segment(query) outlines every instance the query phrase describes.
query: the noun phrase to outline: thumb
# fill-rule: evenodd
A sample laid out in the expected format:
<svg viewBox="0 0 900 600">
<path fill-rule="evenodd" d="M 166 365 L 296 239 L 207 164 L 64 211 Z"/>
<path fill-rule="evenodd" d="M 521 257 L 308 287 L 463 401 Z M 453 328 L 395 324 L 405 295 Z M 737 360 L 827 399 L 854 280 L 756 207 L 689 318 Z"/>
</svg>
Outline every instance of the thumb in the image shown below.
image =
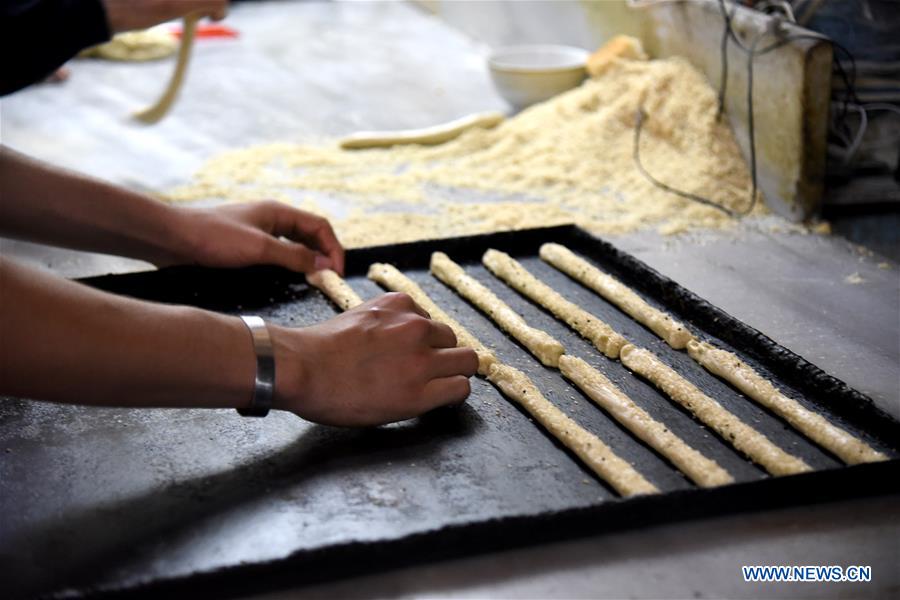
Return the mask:
<svg viewBox="0 0 900 600">
<path fill-rule="evenodd" d="M 309 273 L 326 268 L 331 268 L 331 262 L 329 258 L 313 250 L 302 244 L 281 239 L 272 238 L 266 253 L 265 262 L 281 266 L 294 271 L 305 273 Z"/>
</svg>

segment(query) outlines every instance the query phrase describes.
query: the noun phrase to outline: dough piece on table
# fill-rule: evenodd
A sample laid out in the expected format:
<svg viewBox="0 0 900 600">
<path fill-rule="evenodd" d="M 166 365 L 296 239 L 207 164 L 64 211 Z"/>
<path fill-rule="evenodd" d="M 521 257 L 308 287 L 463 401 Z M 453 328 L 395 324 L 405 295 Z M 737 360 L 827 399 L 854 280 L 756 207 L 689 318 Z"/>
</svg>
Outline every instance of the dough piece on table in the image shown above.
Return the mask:
<svg viewBox="0 0 900 600">
<path fill-rule="evenodd" d="M 396 131 L 365 131 L 356 133 L 345 138 L 340 141 L 340 148 L 347 149 L 385 148 L 390 146 L 415 144 L 422 145 L 434 145 L 443 143 L 456 138 L 469 129 L 477 127 L 488 129 L 494 127 L 503 121 L 506 117 L 501 113 L 493 111 L 473 114 L 445 123 L 426 128 Z"/>
<path fill-rule="evenodd" d="M 152 28 L 146 30 L 121 33 L 116 35 L 109 41 L 83 50 L 78 56 L 84 57 L 129 62 L 141 62 L 162 59 L 176 53 L 178 49 L 178 41 L 171 33 L 161 28 Z"/>
<path fill-rule="evenodd" d="M 491 365 L 497 363 L 497 359 L 491 351 L 472 335 L 459 323 L 434 303 L 428 295 L 414 282 L 390 264 L 380 263 L 375 263 L 370 266 L 367 277 L 392 291 L 407 293 L 422 308 L 429 313 L 433 320 L 441 322 L 449 326 L 457 337 L 457 345 L 471 348 L 477 353 L 479 365 L 478 370 L 479 375 L 485 376 L 489 374 Z"/>
<path fill-rule="evenodd" d="M 530 327 L 524 319 L 491 291 L 468 274 L 445 254 L 441 252 L 436 252 L 431 255 L 430 268 L 431 273 L 489 316 L 500 328 L 510 334 L 521 343 L 546 366 L 557 367 L 559 358 L 564 352 L 563 345 L 544 331 Z"/>
<path fill-rule="evenodd" d="M 484 255 L 482 260 L 483 264 L 497 276 L 520 293 L 548 310 L 555 316 L 594 344 L 596 348 L 610 358 L 617 358 L 620 350 L 628 341 L 603 321 L 567 299 L 536 278 L 508 254 L 490 248 Z"/>
<path fill-rule="evenodd" d="M 590 77 L 600 77 L 617 60 L 630 60 L 647 61 L 648 57 L 643 48 L 640 39 L 625 35 L 617 35 L 588 57 L 586 67 Z"/>
<path fill-rule="evenodd" d="M 658 488 L 648 481 L 626 461 L 617 455 L 595 435 L 584 429 L 544 397 L 528 376 L 515 368 L 498 363 L 492 367 L 488 378 L 506 397 L 522 406 L 536 420 L 559 441 L 573 452 L 593 471 L 623 496 L 658 493 Z"/>
<path fill-rule="evenodd" d="M 636 404 L 604 375 L 583 360 L 569 355 L 563 355 L 559 362 L 561 373 L 635 435 L 667 459 L 695 483 L 704 487 L 710 487 L 734 483 L 733 477 L 717 463 L 693 448 L 672 432 L 662 423 L 656 420 Z"/>
<path fill-rule="evenodd" d="M 173 104 L 180 90 L 187 69 L 194 40 L 196 25 L 200 17 L 198 14 L 191 14 L 183 18 L 183 33 L 175 69 L 171 78 L 161 97 L 151 106 L 134 114 L 134 118 L 148 124 L 153 124 L 161 120 L 167 113 Z"/>
<path fill-rule="evenodd" d="M 356 293 L 337 273 L 330 269 L 323 269 L 307 275 L 307 281 L 312 285 L 320 290 L 335 304 L 344 311 L 348 310 L 362 304 L 363 300 Z"/>
<path fill-rule="evenodd" d="M 547 243 L 542 245 L 539 252 L 542 259 L 594 291 L 608 301 L 614 304 L 635 320 L 650 329 L 675 349 L 684 349 L 693 336 L 685 326 L 664 312 L 652 307 L 630 288 L 573 253 L 567 247 L 554 243 Z"/>
<path fill-rule="evenodd" d="M 734 354 L 706 343 L 693 340 L 687 346 L 689 355 L 710 372 L 727 381 L 747 396 L 786 420 L 794 428 L 848 464 L 883 461 L 889 459 L 886 455 L 875 450 L 865 442 L 831 423 L 819 414 L 806 408 L 796 401 L 785 396 L 772 384 Z"/>
<path fill-rule="evenodd" d="M 774 444 L 762 434 L 743 422 L 736 416 L 685 379 L 647 350 L 629 344 L 622 349 L 621 360 L 626 367 L 648 380 L 666 393 L 669 397 L 683 406 L 738 450 L 772 474 L 777 476 L 812 471 L 811 467 L 802 460 L 786 452 Z"/>
</svg>

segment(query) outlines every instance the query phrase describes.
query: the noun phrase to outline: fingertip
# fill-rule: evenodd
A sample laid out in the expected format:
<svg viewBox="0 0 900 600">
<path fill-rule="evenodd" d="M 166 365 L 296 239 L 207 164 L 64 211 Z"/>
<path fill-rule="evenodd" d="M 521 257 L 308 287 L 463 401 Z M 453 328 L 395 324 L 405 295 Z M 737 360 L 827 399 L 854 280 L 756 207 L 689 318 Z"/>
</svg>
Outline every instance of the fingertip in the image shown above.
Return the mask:
<svg viewBox="0 0 900 600">
<path fill-rule="evenodd" d="M 474 376 L 478 372 L 479 362 L 478 354 L 472 349 L 467 349 L 470 350 L 470 363 L 466 372 L 468 377 Z"/>
<path fill-rule="evenodd" d="M 461 395 L 454 403 L 457 404 L 464 402 L 468 398 L 471 393 L 471 383 L 469 377 L 459 376 L 461 381 L 461 391 L 460 389 Z"/>
</svg>

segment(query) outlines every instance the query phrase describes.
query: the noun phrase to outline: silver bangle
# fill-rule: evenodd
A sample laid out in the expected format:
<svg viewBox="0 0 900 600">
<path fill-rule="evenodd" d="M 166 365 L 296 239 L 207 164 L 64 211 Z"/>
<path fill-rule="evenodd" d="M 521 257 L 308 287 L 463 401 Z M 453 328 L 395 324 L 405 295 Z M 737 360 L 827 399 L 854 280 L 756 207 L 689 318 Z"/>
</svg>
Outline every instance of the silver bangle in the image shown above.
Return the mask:
<svg viewBox="0 0 900 600">
<path fill-rule="evenodd" d="M 275 366 L 272 342 L 264 320 L 257 316 L 242 316 L 241 319 L 251 332 L 256 359 L 256 371 L 253 394 L 250 406 L 246 408 L 238 408 L 237 412 L 243 416 L 263 417 L 267 415 L 272 405 L 275 379 Z"/>
</svg>

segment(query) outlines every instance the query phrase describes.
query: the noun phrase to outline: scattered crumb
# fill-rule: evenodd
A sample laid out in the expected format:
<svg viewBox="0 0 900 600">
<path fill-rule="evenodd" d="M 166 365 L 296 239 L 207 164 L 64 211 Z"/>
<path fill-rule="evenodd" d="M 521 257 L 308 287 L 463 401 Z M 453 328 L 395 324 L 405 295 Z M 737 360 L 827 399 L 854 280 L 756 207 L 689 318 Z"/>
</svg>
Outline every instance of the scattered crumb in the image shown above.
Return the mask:
<svg viewBox="0 0 900 600">
<path fill-rule="evenodd" d="M 844 282 L 848 284 L 855 285 L 863 283 L 866 281 L 858 272 L 855 272 L 844 278 Z"/>
<path fill-rule="evenodd" d="M 811 229 L 813 233 L 824 235 L 832 235 L 832 230 L 831 223 L 827 221 L 821 221 L 813 225 Z"/>
</svg>

